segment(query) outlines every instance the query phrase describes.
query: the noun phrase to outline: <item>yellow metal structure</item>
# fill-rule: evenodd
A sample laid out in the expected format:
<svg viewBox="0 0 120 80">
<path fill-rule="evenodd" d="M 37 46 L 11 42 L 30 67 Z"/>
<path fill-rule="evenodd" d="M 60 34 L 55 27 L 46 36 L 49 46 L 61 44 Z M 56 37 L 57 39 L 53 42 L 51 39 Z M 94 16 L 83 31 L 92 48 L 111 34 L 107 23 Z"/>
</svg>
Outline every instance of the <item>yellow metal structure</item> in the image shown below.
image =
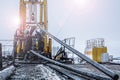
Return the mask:
<svg viewBox="0 0 120 80">
<path fill-rule="evenodd" d="M 20 41 L 17 41 L 17 45 L 16 48 L 17 46 L 16 51 L 18 55 L 20 52 Z"/>
<path fill-rule="evenodd" d="M 104 55 L 107 54 L 107 47 L 105 45 L 104 39 L 102 38 L 97 38 L 95 39 L 87 40 L 87 45 L 85 50 L 85 54 L 90 58 L 97 62 L 104 62 L 104 58 L 106 58 L 107 60 L 108 57 Z"/>
<path fill-rule="evenodd" d="M 107 53 L 107 47 L 103 47 L 103 53 Z"/>
<path fill-rule="evenodd" d="M 101 60 L 103 52 L 103 48 L 97 48 L 97 54 L 96 52 L 97 62 L 102 62 L 102 58 Z M 94 56 L 94 55 L 93 54 L 93 56 Z"/>
<path fill-rule="evenodd" d="M 52 53 L 52 40 L 53 39 L 49 38 L 49 53 Z"/>
<path fill-rule="evenodd" d="M 36 40 L 36 49 L 38 50 L 39 45 L 38 44 L 38 40 Z"/>
<path fill-rule="evenodd" d="M 26 5 L 24 0 L 20 0 L 20 14 L 19 12 L 20 16 L 20 23 L 21 21 L 20 28 L 21 32 L 25 29 L 26 23 Z"/>
<path fill-rule="evenodd" d="M 43 2 L 40 0 L 40 24 L 43 28 L 42 24 L 43 26 Z"/>
<path fill-rule="evenodd" d="M 40 24 L 40 25 L 44 30 L 48 31 L 48 18 L 47 14 L 48 16 L 47 11 L 47 0 L 20 0 L 19 9 L 20 23 L 21 21 L 20 26 L 20 34 L 22 35 L 19 35 L 26 38 L 29 34 L 29 36 L 32 36 L 32 32 L 31 35 L 29 31 L 30 31 L 31 28 L 31 30 L 35 28 L 33 27 L 37 27 L 36 25 Z M 42 40 L 44 43 L 43 42 L 44 46 L 43 45 L 39 45 L 39 42 L 41 41 L 36 40 L 34 47 L 37 49 L 35 50 L 39 50 L 39 47 L 44 47 L 44 53 L 49 54 L 52 52 L 52 40 L 50 39 L 49 38 L 47 34 L 44 34 L 40 33 L 44 36 L 41 38 L 44 38 L 44 41 Z M 25 41 L 22 41 L 20 47 L 18 44 L 17 47 L 17 53 L 23 52 L 27 52 L 26 51 L 25 47 L 26 43 Z M 37 11 L 38 9 L 40 13 L 38 15 L 38 11 Z M 38 20 L 38 16 L 40 16 L 39 18 Z M 29 45 L 28 43 L 27 45 Z M 33 44 L 32 45 L 33 47 Z M 42 50 L 43 52 L 43 49 Z M 20 51 L 21 50 L 23 51 Z"/>
<path fill-rule="evenodd" d="M 25 51 L 25 43 L 26 42 L 22 41 L 22 47 L 21 49 L 24 53 Z"/>
<path fill-rule="evenodd" d="M 102 54 L 105 53 L 107 54 L 107 47 L 100 47 L 102 48 L 98 47 L 100 48 L 96 47 L 92 49 L 92 52 L 93 60 L 97 62 L 102 62 Z"/>
<path fill-rule="evenodd" d="M 47 12 L 47 0 L 42 0 L 44 1 L 40 0 L 40 2 L 37 1 L 35 4 L 38 5 L 36 4 L 40 4 L 40 25 L 43 26 L 44 29 L 47 30 L 48 30 L 48 25 Z M 33 4 L 29 1 L 31 0 L 26 1 L 24 0 L 20 0 L 20 10 L 19 14 L 20 12 L 20 17 L 21 25 L 20 26 L 21 30 L 24 30 L 26 27 L 26 12 L 27 8 L 26 10 L 26 5 L 31 4 Z M 44 22 L 43 20 L 44 18 Z"/>
<path fill-rule="evenodd" d="M 47 0 L 44 0 L 44 29 L 47 30 L 48 30 L 48 25 L 47 12 Z"/>
<path fill-rule="evenodd" d="M 97 62 L 97 48 L 93 48 L 92 51 L 92 56 L 93 60 Z"/>
<path fill-rule="evenodd" d="M 46 47 L 48 47 L 47 42 L 47 36 L 45 36 L 44 39 L 44 52 L 47 53 L 48 52 L 48 48 Z"/>
</svg>

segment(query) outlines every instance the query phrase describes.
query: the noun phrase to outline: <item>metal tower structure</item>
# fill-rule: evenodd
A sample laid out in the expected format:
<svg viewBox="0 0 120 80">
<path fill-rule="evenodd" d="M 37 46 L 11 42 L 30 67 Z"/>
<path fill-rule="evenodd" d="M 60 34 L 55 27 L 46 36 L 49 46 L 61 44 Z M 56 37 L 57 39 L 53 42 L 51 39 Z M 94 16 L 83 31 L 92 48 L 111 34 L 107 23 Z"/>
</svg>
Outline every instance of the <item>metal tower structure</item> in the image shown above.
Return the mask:
<svg viewBox="0 0 120 80">
<path fill-rule="evenodd" d="M 20 7 L 19 11 L 20 17 L 20 25 L 15 34 L 14 45 L 14 51 L 15 55 L 24 57 L 27 52 L 31 50 L 37 50 L 41 52 L 43 52 L 47 55 L 51 56 L 52 48 L 52 39 L 46 34 L 42 31 L 39 29 L 38 25 L 44 29 L 44 30 L 48 31 L 48 25 L 47 8 L 47 0 L 20 0 Z"/>
</svg>

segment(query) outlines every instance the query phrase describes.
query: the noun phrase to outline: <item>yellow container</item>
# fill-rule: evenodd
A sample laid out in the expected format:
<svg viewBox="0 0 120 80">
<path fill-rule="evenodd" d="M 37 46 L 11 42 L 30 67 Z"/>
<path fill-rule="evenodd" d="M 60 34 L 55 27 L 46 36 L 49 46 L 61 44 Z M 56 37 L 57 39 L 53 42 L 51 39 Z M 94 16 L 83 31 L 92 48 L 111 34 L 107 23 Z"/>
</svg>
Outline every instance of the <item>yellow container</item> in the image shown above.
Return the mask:
<svg viewBox="0 0 120 80">
<path fill-rule="evenodd" d="M 107 47 L 103 47 L 103 53 L 107 53 Z"/>
<path fill-rule="evenodd" d="M 97 62 L 101 62 L 102 60 L 102 59 L 101 56 L 102 58 L 103 49 L 104 48 L 97 48 Z"/>
<path fill-rule="evenodd" d="M 92 51 L 92 56 L 93 60 L 97 62 L 97 48 L 93 48 Z"/>
<path fill-rule="evenodd" d="M 103 47 L 99 48 L 93 48 L 92 51 L 93 60 L 97 62 L 102 62 L 102 55 L 103 53 L 107 53 L 107 47 Z"/>
</svg>

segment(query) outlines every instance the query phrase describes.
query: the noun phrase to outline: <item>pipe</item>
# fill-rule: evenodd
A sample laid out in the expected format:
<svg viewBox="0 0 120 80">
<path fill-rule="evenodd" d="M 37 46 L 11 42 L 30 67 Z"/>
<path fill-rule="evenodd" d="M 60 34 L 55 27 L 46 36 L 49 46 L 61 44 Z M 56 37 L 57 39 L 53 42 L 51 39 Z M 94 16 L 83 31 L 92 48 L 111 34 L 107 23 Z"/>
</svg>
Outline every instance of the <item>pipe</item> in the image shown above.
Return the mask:
<svg viewBox="0 0 120 80">
<path fill-rule="evenodd" d="M 73 53 L 77 55 L 81 58 L 86 61 L 93 66 L 104 73 L 109 76 L 114 80 L 118 80 L 119 78 L 118 74 L 115 73 L 107 68 L 92 60 L 80 52 L 71 47 L 64 43 L 60 40 L 48 32 L 49 31 L 43 30 L 40 26 L 39 28 L 47 34 L 49 35 L 47 36 L 49 36 L 59 43 L 64 46 L 69 50 L 73 52 Z M 39 26 L 39 25 L 38 24 L 38 26 Z"/>
<path fill-rule="evenodd" d="M 86 77 L 81 76 L 77 76 L 79 75 L 72 72 L 71 74 L 71 71 L 63 69 L 61 69 L 61 67 L 54 65 L 56 66 L 49 64 L 46 65 L 53 69 L 69 77 L 70 80 L 87 80 L 91 79 Z"/>
<path fill-rule="evenodd" d="M 13 66 L 11 66 L 1 71 L 0 72 L 0 80 L 5 80 L 12 75 L 15 69 L 15 67 Z"/>
<path fill-rule="evenodd" d="M 79 69 L 79 70 L 73 67 L 69 66 L 65 64 L 63 64 L 59 62 L 53 60 L 43 56 L 43 55 L 40 54 L 35 52 L 36 51 L 31 50 L 30 52 L 32 53 L 40 58 L 41 58 L 51 63 L 59 66 L 72 71 L 83 75 L 86 76 L 99 80 L 112 80 L 109 78 L 101 76 L 103 75 L 98 75 L 93 73 L 87 72 Z"/>
</svg>

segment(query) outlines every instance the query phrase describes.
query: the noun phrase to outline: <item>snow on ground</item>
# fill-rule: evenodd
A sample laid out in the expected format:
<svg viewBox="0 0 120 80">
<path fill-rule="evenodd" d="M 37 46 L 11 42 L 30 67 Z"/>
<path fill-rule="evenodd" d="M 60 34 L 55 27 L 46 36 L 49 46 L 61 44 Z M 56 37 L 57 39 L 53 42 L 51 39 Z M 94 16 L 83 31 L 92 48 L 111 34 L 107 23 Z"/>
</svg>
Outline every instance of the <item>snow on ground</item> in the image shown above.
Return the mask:
<svg viewBox="0 0 120 80">
<path fill-rule="evenodd" d="M 16 69 L 15 74 L 14 72 L 13 76 L 11 76 L 10 80 L 65 80 L 65 78 L 64 78 L 60 75 L 56 73 L 57 72 L 53 70 L 47 66 L 45 66 L 41 64 L 39 65 L 22 65 Z"/>
</svg>

